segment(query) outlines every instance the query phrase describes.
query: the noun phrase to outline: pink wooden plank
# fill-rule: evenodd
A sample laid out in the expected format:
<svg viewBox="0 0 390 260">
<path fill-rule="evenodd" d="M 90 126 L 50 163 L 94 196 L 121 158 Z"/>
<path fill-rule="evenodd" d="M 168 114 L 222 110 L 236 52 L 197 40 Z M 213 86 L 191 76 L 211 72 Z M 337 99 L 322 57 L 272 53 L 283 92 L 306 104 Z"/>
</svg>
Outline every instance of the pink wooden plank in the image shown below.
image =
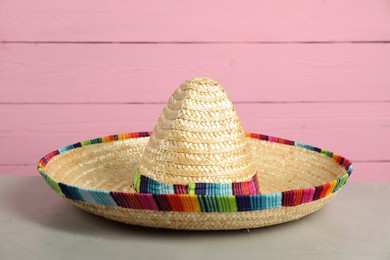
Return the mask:
<svg viewBox="0 0 390 260">
<path fill-rule="evenodd" d="M 356 162 L 353 164 L 354 170 L 352 175 L 351 176 L 350 180 L 353 181 L 370 181 L 389 182 L 390 180 L 389 168 L 390 166 L 390 161 L 386 161 L 388 162 Z"/>
<path fill-rule="evenodd" d="M 390 182 L 390 175 L 388 170 L 390 166 L 390 162 L 382 162 L 378 163 L 372 162 L 353 162 L 354 171 L 349 180 L 355 182 L 367 181 L 371 181 Z M 11 176 L 9 175 L 18 176 L 27 176 L 38 175 L 36 168 L 36 164 L 32 164 L 30 165 L 0 165 L 0 176 L 4 175 Z"/>
<path fill-rule="evenodd" d="M 1 40 L 12 41 L 369 41 L 390 40 L 390 25 L 389 6 L 387 0 L 365 0 L 357 1 L 349 0 L 343 1 L 301 0 L 292 2 L 288 0 L 273 1 L 269 0 L 243 2 L 238 0 L 214 1 L 201 0 L 197 1 L 181 1 L 177 0 L 165 1 L 116 1 L 92 0 L 80 2 L 76 0 L 58 1 L 32 0 L 28 1 L 17 0 L 3 0 L 0 4 L 0 24 Z"/>
<path fill-rule="evenodd" d="M 186 79 L 195 76 L 205 75 L 215 78 L 224 85 L 234 101 L 347 101 L 390 100 L 390 78 L 387 73 L 390 66 L 390 44 L 326 44 L 304 45 L 278 44 L 252 44 L 216 45 L 212 44 L 180 45 L 163 44 L 151 45 L 74 44 L 33 45 L 3 44 L 0 48 L 0 102 L 160 102 L 165 102 L 177 86 Z"/>
<path fill-rule="evenodd" d="M 27 176 L 38 175 L 36 164 L 32 164 L 28 165 L 0 165 L 0 176 Z"/>
<path fill-rule="evenodd" d="M 237 104 L 236 108 L 245 130 L 249 132 L 256 132 L 285 138 L 309 144 L 334 151 L 354 161 L 390 160 L 388 149 L 390 145 L 389 130 L 390 114 L 390 103 L 375 103 L 357 104 Z M 7 164 L 34 164 L 44 155 L 54 150 L 76 142 L 112 134 L 134 131 L 148 131 L 152 130 L 164 105 L 155 105 L 10 105 L 2 105 L 0 112 L 1 123 L 0 128 L 0 165 Z"/>
</svg>

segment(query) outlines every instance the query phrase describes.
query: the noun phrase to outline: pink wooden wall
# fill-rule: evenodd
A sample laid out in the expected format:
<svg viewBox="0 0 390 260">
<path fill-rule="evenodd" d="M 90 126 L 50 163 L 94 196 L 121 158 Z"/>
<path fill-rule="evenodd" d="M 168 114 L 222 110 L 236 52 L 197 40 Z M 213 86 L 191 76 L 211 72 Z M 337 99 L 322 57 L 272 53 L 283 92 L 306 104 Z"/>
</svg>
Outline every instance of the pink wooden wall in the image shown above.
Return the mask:
<svg viewBox="0 0 390 260">
<path fill-rule="evenodd" d="M 218 1 L 171 1 L 35 0 L 0 0 L 0 175 L 36 175 L 35 163 L 46 153 L 77 141 L 123 132 L 151 130 L 169 96 L 182 81 L 193 76 L 211 76 L 222 83 L 232 98 L 246 130 L 292 139 L 331 150 L 350 158 L 355 168 L 352 181 L 390 181 L 390 130 L 390 0 L 337 1 L 310 0 Z"/>
</svg>

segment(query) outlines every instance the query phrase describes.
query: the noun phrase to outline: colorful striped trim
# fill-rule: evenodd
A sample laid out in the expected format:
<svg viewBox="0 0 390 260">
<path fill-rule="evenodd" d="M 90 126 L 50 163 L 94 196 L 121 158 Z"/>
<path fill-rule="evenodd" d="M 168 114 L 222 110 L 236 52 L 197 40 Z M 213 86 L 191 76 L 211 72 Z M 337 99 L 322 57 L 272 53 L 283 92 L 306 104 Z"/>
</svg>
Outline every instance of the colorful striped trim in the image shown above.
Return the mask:
<svg viewBox="0 0 390 260">
<path fill-rule="evenodd" d="M 186 194 L 207 195 L 214 196 L 221 195 L 225 196 L 234 195 L 251 195 L 260 194 L 259 183 L 257 174 L 254 175 L 250 181 L 244 182 L 227 183 L 223 184 L 217 183 L 190 183 L 186 185 L 174 184 L 168 184 L 160 182 L 146 176 L 142 175 L 138 172 L 134 175 L 134 184 L 136 191 L 140 193 L 153 194 Z"/>
<path fill-rule="evenodd" d="M 274 137 L 264 135 L 248 133 L 246 137 L 272 142 L 295 146 L 305 149 L 320 153 L 332 159 L 340 165 L 346 170 L 346 174 L 340 178 L 319 186 L 306 189 L 293 190 L 270 194 L 242 195 L 234 195 L 180 194 L 182 187 L 172 192 L 178 192 L 178 194 L 161 194 L 139 193 L 113 192 L 98 190 L 85 189 L 57 182 L 50 177 L 45 172 L 45 165 L 54 157 L 70 150 L 89 145 L 133 138 L 137 138 L 150 136 L 151 132 L 142 132 L 140 133 L 131 133 L 109 136 L 90 140 L 74 144 L 55 151 L 50 153 L 41 159 L 38 164 L 38 170 L 44 179 L 56 193 L 69 199 L 108 206 L 115 206 L 134 209 L 186 212 L 233 212 L 262 210 L 274 208 L 295 206 L 317 200 L 325 197 L 337 191 L 344 186 L 349 176 L 352 172 L 352 165 L 349 160 L 329 151 L 296 142 Z M 187 188 L 189 192 L 197 189 L 196 184 L 190 183 Z"/>
</svg>

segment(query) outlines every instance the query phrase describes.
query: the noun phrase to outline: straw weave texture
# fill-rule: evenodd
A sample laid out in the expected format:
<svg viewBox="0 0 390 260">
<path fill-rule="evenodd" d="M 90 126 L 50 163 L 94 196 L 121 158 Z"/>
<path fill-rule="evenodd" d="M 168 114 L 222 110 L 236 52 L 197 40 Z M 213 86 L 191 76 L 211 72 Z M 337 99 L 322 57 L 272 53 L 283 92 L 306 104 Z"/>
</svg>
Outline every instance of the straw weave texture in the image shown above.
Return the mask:
<svg viewBox="0 0 390 260">
<path fill-rule="evenodd" d="M 50 186 L 59 194 L 66 197 L 75 205 L 85 210 L 110 219 L 131 224 L 154 227 L 195 230 L 224 230 L 261 227 L 295 220 L 314 212 L 330 201 L 344 184 L 352 170 L 350 161 L 334 153 L 318 148 L 279 138 L 255 134 L 245 134 L 235 110 L 224 89 L 214 80 L 207 78 L 194 78 L 183 83 L 171 96 L 158 121 L 153 133 L 145 132 L 129 134 L 129 139 L 124 138 L 126 134 L 104 137 L 77 143 L 55 151 L 42 159 L 38 165 L 38 169 Z M 260 180 L 261 194 L 256 193 L 258 189 L 253 193 L 218 194 L 154 193 L 149 190 L 139 193 L 141 185 L 145 191 L 148 184 L 160 182 L 165 185 L 189 187 L 199 185 L 206 185 L 213 187 L 217 184 L 235 184 L 248 181 L 254 178 Z M 138 178 L 144 181 L 131 181 Z"/>
<path fill-rule="evenodd" d="M 244 131 L 234 108 L 222 86 L 212 79 L 200 77 L 185 81 L 173 94 L 166 105 L 141 158 L 139 170 L 141 174 L 161 182 L 173 184 L 204 183 L 230 183 L 250 180 L 256 172 L 253 164 L 251 148 L 246 140 Z"/>
<path fill-rule="evenodd" d="M 105 206 L 74 201 L 70 200 L 71 203 L 78 207 L 91 213 L 99 215 L 112 220 L 129 224 L 158 228 L 189 230 L 232 230 L 263 227 L 273 225 L 299 219 L 320 209 L 327 203 L 332 200 L 337 193 L 335 193 L 325 198 L 308 203 L 299 205 L 294 207 L 287 207 L 256 211 L 225 213 L 208 213 L 176 212 L 146 211 L 148 210 L 134 210 L 123 208 Z"/>
<path fill-rule="evenodd" d="M 85 189 L 127 192 L 134 192 L 134 188 L 129 181 L 133 176 L 139 164 L 144 148 L 150 139 L 146 137 L 97 144 L 74 149 L 53 157 L 47 165 L 45 171 L 52 178 L 57 181 Z M 211 213 L 183 212 L 164 212 L 116 207 L 93 204 L 70 200 L 73 204 L 85 210 L 110 219 L 136 225 L 180 229 L 201 230 L 238 229 L 266 226 L 285 222 L 297 219 L 314 212 L 334 198 L 337 192 L 318 200 L 291 207 L 284 207 L 253 211 L 249 212 Z M 266 194 L 295 189 L 303 189 L 317 186 L 343 176 L 346 172 L 342 166 L 322 154 L 293 146 L 247 138 L 252 148 L 256 169 L 262 182 L 262 192 Z"/>
</svg>

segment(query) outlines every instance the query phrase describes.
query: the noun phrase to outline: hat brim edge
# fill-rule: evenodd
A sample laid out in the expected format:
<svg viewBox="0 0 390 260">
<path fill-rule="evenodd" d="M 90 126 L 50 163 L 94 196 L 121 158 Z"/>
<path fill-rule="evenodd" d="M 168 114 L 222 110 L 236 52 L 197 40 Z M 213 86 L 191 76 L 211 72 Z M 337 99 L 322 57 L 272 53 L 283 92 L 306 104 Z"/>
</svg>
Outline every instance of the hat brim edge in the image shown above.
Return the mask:
<svg viewBox="0 0 390 260">
<path fill-rule="evenodd" d="M 171 205 L 167 210 L 158 205 L 159 197 L 149 194 L 140 194 L 132 192 L 117 192 L 88 189 L 59 182 L 49 176 L 46 172 L 46 165 L 56 156 L 78 148 L 91 145 L 135 138 L 141 138 L 150 136 L 151 132 L 136 132 L 107 136 L 76 143 L 54 151 L 43 157 L 38 164 L 38 172 L 55 192 L 71 201 L 75 205 L 87 211 L 115 220 L 133 224 L 148 226 L 181 229 L 204 229 L 193 224 L 187 228 L 182 224 L 172 224 L 172 219 L 165 220 L 166 225 L 156 223 L 156 219 L 150 218 L 147 224 L 138 223 L 136 216 L 132 222 L 131 215 L 154 215 L 162 213 L 163 216 L 180 216 L 196 214 L 201 222 L 201 216 L 206 214 L 210 216 L 214 214 L 230 215 L 232 218 L 236 214 L 250 215 L 250 212 L 256 212 L 257 216 L 251 219 L 258 219 L 260 215 L 279 215 L 283 212 L 290 212 L 290 218 L 278 221 L 254 222 L 258 224 L 240 226 L 232 226 L 216 227 L 210 226 L 205 230 L 250 228 L 276 224 L 296 219 L 316 211 L 333 198 L 336 194 L 345 184 L 352 171 L 352 163 L 347 159 L 330 151 L 286 139 L 247 132 L 246 137 L 264 141 L 293 146 L 319 153 L 331 159 L 346 170 L 344 175 L 330 182 L 303 190 L 289 190 L 278 193 L 241 196 L 206 196 L 174 194 L 166 195 L 166 199 Z M 123 216 L 119 217 L 112 212 L 125 212 L 128 216 L 126 221 L 122 221 Z M 206 203 L 213 204 L 202 207 L 191 206 L 187 203 L 197 200 L 196 206 Z M 291 215 L 292 210 L 302 212 L 301 208 L 311 209 L 306 211 L 302 216 L 299 214 Z M 120 203 L 118 199 L 131 197 L 132 203 Z M 302 193 L 313 197 L 309 199 L 298 201 L 297 197 L 302 198 Z M 280 213 L 270 213 L 276 210 Z"/>
</svg>

